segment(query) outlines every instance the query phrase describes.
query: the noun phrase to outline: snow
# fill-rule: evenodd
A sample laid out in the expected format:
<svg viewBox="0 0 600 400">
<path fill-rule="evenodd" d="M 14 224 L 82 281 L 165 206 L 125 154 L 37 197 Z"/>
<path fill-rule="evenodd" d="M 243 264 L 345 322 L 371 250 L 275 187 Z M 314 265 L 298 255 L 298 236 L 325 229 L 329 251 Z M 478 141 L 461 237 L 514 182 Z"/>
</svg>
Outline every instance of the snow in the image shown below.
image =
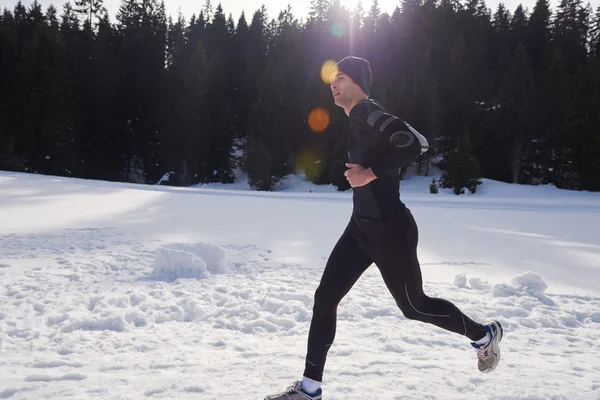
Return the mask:
<svg viewBox="0 0 600 400">
<path fill-rule="evenodd" d="M 470 286 L 473 288 L 480 290 L 485 290 L 490 288 L 490 286 L 487 282 L 480 278 L 471 278 L 469 281 Z"/>
<path fill-rule="evenodd" d="M 466 274 L 462 273 L 464 274 L 458 274 L 454 279 L 454 285 L 459 288 L 466 288 L 467 286 L 467 279 Z"/>
<path fill-rule="evenodd" d="M 212 273 L 225 273 L 229 271 L 226 261 L 225 248 L 204 243 L 190 244 L 173 243 L 164 246 L 156 250 L 156 254 L 153 265 L 153 273 L 157 276 L 164 276 L 166 279 L 173 280 L 181 278 L 192 278 L 203 279 L 207 277 Z"/>
<path fill-rule="evenodd" d="M 348 221 L 352 206 L 351 192 L 314 184 L 292 175 L 279 184 L 276 192 L 251 192 L 244 178 L 233 184 L 209 184 L 190 188 L 105 182 L 17 173 L 0 172 L 0 399 L 48 399 L 52 398 L 109 399 L 175 398 L 180 399 L 258 399 L 283 389 L 302 375 L 314 293 L 331 250 Z M 450 300 L 475 320 L 499 319 L 505 330 L 500 367 L 490 375 L 478 373 L 474 351 L 465 337 L 405 318 L 395 304 L 375 266 L 367 270 L 339 306 L 336 339 L 329 352 L 323 388 L 327 399 L 396 399 L 600 399 L 600 234 L 600 193 L 563 191 L 553 187 L 512 185 L 484 179 L 477 193 L 458 196 L 445 189 L 429 194 L 430 177 L 411 176 L 402 182 L 401 195 L 419 224 L 419 258 L 423 270 L 424 290 L 429 295 Z"/>
<path fill-rule="evenodd" d="M 336 186 L 330 184 L 318 185 L 310 182 L 303 173 L 296 175 L 289 175 L 285 177 L 275 186 L 275 192 L 304 193 L 336 193 L 340 192 Z M 225 189 L 228 190 L 251 190 L 251 189 L 248 183 L 247 175 L 236 169 L 235 174 L 238 178 L 237 182 L 231 184 L 213 183 L 195 185 L 192 187 L 199 188 Z"/>
<path fill-rule="evenodd" d="M 548 305 L 555 305 L 555 303 L 548 297 L 544 294 L 544 292 L 548 286 L 539 275 L 531 272 L 529 272 L 516 276 L 512 281 L 512 285 L 503 284 L 494 286 L 494 296 L 501 297 L 505 297 L 529 295 L 536 298 L 541 302 Z"/>
<path fill-rule="evenodd" d="M 165 173 L 157 183 L 157 185 L 161 185 L 164 182 L 168 182 L 170 179 L 170 173 Z"/>
</svg>

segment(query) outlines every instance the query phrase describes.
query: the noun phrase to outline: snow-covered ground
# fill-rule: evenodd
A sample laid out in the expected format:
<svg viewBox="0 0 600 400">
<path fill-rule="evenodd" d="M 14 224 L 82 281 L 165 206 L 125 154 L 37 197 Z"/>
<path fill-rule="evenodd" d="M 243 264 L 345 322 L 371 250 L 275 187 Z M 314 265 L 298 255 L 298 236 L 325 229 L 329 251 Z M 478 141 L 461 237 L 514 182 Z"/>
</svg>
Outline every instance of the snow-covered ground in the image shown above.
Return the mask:
<svg viewBox="0 0 600 400">
<path fill-rule="evenodd" d="M 291 177 L 274 193 L 251 192 L 245 183 L 187 188 L 123 184 L 0 172 L 0 399 L 258 399 L 281 390 L 301 377 L 314 294 L 329 253 L 348 221 L 352 205 L 350 192 L 339 193 L 332 187 L 318 187 Z M 526 187 L 485 180 L 478 194 L 456 196 L 445 190 L 436 195 L 429 193 L 430 177 L 411 177 L 402 182 L 401 196 L 413 213 L 421 229 L 419 253 L 427 295 L 450 299 L 475 320 L 499 319 L 505 328 L 501 365 L 489 376 L 477 372 L 475 354 L 464 337 L 402 317 L 375 266 L 369 269 L 339 306 L 337 338 L 329 353 L 323 386 L 325 399 L 600 399 L 600 194 L 565 191 L 546 186 Z"/>
</svg>

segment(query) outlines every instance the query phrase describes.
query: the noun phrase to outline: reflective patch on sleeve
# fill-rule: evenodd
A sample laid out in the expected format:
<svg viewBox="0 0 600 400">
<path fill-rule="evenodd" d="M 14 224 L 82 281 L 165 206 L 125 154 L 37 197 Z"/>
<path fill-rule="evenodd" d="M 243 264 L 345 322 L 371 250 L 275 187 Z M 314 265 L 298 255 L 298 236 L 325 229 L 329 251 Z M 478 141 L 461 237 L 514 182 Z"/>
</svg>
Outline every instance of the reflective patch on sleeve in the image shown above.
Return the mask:
<svg viewBox="0 0 600 400">
<path fill-rule="evenodd" d="M 372 127 L 374 127 L 376 122 L 381 116 L 385 115 L 385 113 L 384 112 L 380 110 L 375 110 L 377 111 L 374 111 L 369 115 L 367 119 L 367 123 Z"/>
<path fill-rule="evenodd" d="M 405 121 L 402 121 L 404 125 L 408 128 L 410 132 L 404 131 L 398 131 L 393 133 L 390 137 L 390 142 L 396 146 L 401 148 L 410 146 L 414 142 L 415 138 L 419 141 L 421 148 L 420 155 L 429 150 L 429 145 L 427 139 Z M 366 120 L 367 124 L 383 133 L 388 126 L 395 121 L 400 119 L 381 110 L 375 110 L 369 114 Z M 376 126 L 379 121 L 380 124 L 377 128 Z M 384 121 L 382 117 L 386 117 Z"/>
<path fill-rule="evenodd" d="M 388 125 L 394 121 L 400 119 L 394 116 L 390 116 L 387 120 L 383 122 L 379 129 L 380 132 L 383 132 Z"/>
<path fill-rule="evenodd" d="M 415 139 L 415 135 L 410 132 L 404 131 L 400 131 L 393 133 L 390 138 L 390 142 L 396 146 L 400 148 L 408 147 L 413 143 Z"/>
</svg>

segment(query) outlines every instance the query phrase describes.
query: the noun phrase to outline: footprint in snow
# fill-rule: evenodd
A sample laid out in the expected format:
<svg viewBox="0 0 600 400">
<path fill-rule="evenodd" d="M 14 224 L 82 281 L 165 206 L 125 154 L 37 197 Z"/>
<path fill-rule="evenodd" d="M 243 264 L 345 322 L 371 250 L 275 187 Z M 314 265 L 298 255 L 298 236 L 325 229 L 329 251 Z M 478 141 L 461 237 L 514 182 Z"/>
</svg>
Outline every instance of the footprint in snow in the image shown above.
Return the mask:
<svg viewBox="0 0 600 400">
<path fill-rule="evenodd" d="M 19 391 L 19 389 L 15 389 L 9 388 L 11 389 L 7 389 L 0 392 L 0 399 L 6 399 L 11 397 Z"/>
<path fill-rule="evenodd" d="M 84 365 L 80 363 L 73 362 L 59 361 L 45 361 L 37 362 L 31 365 L 32 368 L 56 368 L 65 366 L 67 367 L 80 368 L 84 366 Z"/>
<path fill-rule="evenodd" d="M 60 376 L 40 375 L 31 375 L 24 378 L 25 382 L 47 382 L 64 381 L 69 380 L 80 381 L 88 378 L 87 376 L 82 374 L 76 373 L 71 373 L 73 374 L 68 374 Z"/>
<path fill-rule="evenodd" d="M 184 388 L 184 392 L 191 393 L 202 393 L 206 390 L 204 388 L 197 386 L 191 386 Z"/>
</svg>

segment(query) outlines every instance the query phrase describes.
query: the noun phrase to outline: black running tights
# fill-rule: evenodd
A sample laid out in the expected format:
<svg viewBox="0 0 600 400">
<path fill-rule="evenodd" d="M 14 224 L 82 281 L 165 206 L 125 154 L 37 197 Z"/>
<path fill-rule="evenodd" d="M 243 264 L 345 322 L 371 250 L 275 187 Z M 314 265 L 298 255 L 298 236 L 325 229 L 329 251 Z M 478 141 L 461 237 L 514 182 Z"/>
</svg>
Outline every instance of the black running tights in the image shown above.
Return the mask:
<svg viewBox="0 0 600 400">
<path fill-rule="evenodd" d="M 432 324 L 475 340 L 482 339 L 486 335 L 483 326 L 475 322 L 465 315 L 453 304 L 447 300 L 429 297 L 423 293 L 421 271 L 417 256 L 418 228 L 409 208 L 404 208 L 398 215 L 384 220 L 371 221 L 353 214 L 348 225 L 332 251 L 315 294 L 313 312 L 309 333 L 304 376 L 320 382 L 322 378 L 328 350 L 334 341 L 336 329 L 337 308 L 342 299 L 371 264 L 375 264 L 379 269 L 387 287 L 406 318 Z"/>
</svg>

